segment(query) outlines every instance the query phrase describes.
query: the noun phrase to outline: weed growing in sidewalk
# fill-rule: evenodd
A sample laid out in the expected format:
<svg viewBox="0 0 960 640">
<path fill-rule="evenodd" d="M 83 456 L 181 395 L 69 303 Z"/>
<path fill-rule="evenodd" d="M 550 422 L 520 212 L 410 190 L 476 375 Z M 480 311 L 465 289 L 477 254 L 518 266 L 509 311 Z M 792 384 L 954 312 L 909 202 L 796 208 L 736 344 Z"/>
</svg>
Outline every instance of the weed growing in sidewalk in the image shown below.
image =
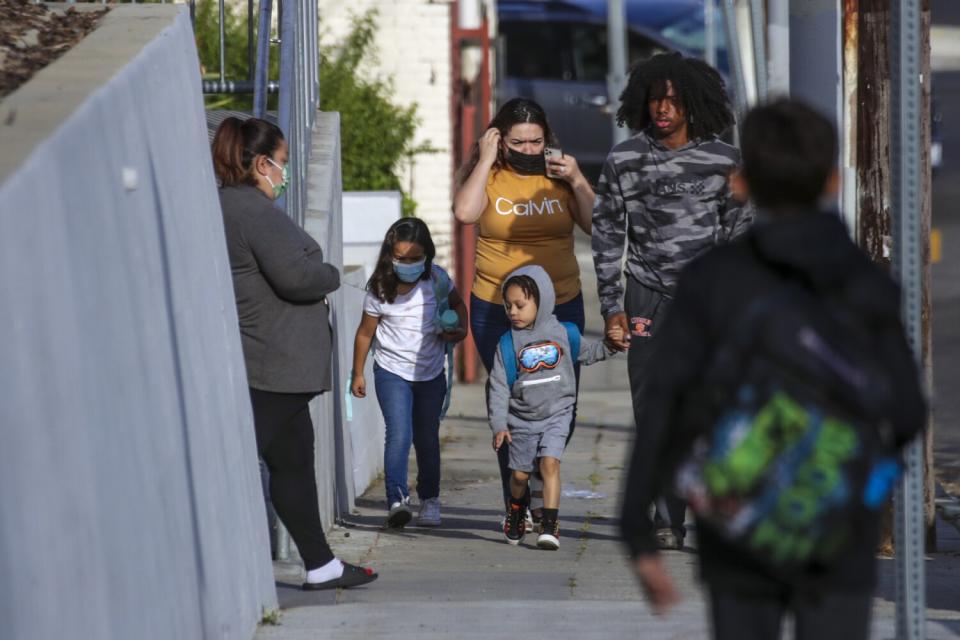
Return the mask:
<svg viewBox="0 0 960 640">
<path fill-rule="evenodd" d="M 279 609 L 269 609 L 264 608 L 262 611 L 262 616 L 259 624 L 262 626 L 279 626 L 280 624 L 281 613 Z"/>
</svg>

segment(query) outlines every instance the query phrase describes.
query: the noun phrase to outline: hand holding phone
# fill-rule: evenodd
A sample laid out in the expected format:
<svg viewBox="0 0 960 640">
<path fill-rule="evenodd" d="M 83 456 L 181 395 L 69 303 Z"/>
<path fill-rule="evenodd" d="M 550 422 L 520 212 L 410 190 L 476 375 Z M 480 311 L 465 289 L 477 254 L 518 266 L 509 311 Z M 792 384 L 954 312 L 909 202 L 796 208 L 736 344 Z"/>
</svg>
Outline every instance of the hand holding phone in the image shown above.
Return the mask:
<svg viewBox="0 0 960 640">
<path fill-rule="evenodd" d="M 555 170 L 551 166 L 551 159 L 559 159 L 563 157 L 563 153 L 561 149 L 549 146 L 544 148 L 544 156 L 546 164 L 546 176 L 550 178 L 559 179 L 563 177 L 561 173 Z M 562 171 L 563 167 L 562 166 L 558 168 Z"/>
</svg>

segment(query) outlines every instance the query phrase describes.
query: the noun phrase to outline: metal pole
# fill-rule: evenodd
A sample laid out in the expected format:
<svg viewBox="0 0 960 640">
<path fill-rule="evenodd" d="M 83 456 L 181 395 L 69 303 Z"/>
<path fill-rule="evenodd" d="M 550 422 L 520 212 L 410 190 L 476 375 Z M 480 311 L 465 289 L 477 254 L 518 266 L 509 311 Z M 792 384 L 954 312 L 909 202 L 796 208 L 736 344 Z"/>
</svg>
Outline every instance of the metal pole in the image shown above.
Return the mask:
<svg viewBox="0 0 960 640">
<path fill-rule="evenodd" d="M 253 113 L 254 117 L 263 118 L 266 112 L 267 96 L 267 81 L 269 69 L 270 51 L 270 38 L 273 0 L 260 0 L 260 5 L 257 38 L 257 54 L 254 81 L 254 92 Z"/>
<path fill-rule="evenodd" d="M 618 127 L 616 120 L 616 109 L 612 108 L 618 101 L 627 79 L 627 49 L 626 14 L 624 0 L 608 0 L 607 7 L 607 32 L 609 71 L 607 78 L 608 103 L 611 107 L 613 136 L 613 143 L 617 144 L 629 138 L 630 134 L 626 127 Z"/>
<path fill-rule="evenodd" d="M 740 48 L 735 8 L 735 0 L 723 0 L 723 9 L 727 38 L 727 49 L 733 86 L 733 96 L 738 124 L 742 121 L 748 106 L 745 78 Z"/>
<path fill-rule="evenodd" d="M 750 9 L 750 16 L 752 31 L 752 41 L 754 57 L 754 64 L 756 77 L 757 99 L 758 103 L 766 102 L 768 95 L 767 59 L 766 50 L 766 18 L 764 6 L 765 0 L 751 0 Z"/>
<path fill-rule="evenodd" d="M 769 76 L 768 95 L 782 97 L 789 96 L 790 90 L 790 55 L 789 0 L 768 0 L 768 72 Z"/>
<path fill-rule="evenodd" d="M 920 120 L 923 89 L 920 84 L 921 30 L 920 0 L 891 0 L 891 38 L 890 61 L 891 93 L 891 194 L 894 238 L 893 265 L 901 283 L 903 322 L 909 342 L 919 363 L 922 349 L 922 319 L 921 182 L 920 167 L 921 141 Z M 925 636 L 925 601 L 923 460 L 922 437 L 907 445 L 904 456 L 906 468 L 895 498 L 895 543 L 897 638 L 903 640 L 922 640 Z"/>
<path fill-rule="evenodd" d="M 247 7 L 247 54 L 248 72 L 247 77 L 249 81 L 253 81 L 254 77 L 255 59 L 254 34 L 254 0 L 248 0 Z"/>
<path fill-rule="evenodd" d="M 280 83 L 278 117 L 278 124 L 283 132 L 288 144 L 292 174 L 298 167 L 296 156 L 296 142 L 293 138 L 295 131 L 293 116 L 296 97 L 294 93 L 295 53 L 295 28 L 296 6 L 298 0 L 280 0 L 279 6 L 280 16 Z M 291 205 L 290 199 L 286 194 L 277 200 L 277 206 L 285 209 L 290 217 L 297 221 L 297 211 Z"/>
<path fill-rule="evenodd" d="M 716 0 L 705 0 L 704 9 L 705 42 L 704 47 L 704 58 L 705 62 L 713 67 L 717 66 L 716 22 Z"/>
<path fill-rule="evenodd" d="M 219 78 L 220 82 L 224 82 L 225 78 L 225 30 L 224 17 L 225 11 L 224 4 L 224 0 L 219 0 Z"/>
</svg>

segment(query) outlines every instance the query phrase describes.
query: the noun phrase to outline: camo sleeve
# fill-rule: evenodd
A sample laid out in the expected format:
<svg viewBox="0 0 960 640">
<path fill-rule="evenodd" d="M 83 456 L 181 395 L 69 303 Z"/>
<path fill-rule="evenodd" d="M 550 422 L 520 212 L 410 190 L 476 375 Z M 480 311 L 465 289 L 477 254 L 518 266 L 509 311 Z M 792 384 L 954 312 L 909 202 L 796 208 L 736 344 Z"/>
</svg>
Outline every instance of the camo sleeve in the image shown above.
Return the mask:
<svg viewBox="0 0 960 640">
<path fill-rule="evenodd" d="M 727 241 L 731 241 L 747 230 L 753 221 L 754 215 L 753 208 L 750 203 L 740 203 L 728 194 L 724 208 L 721 215 L 723 232 L 723 238 Z"/>
<path fill-rule="evenodd" d="M 606 160 L 597 186 L 595 202 L 592 217 L 592 252 L 597 278 L 598 293 L 601 305 L 601 312 L 604 318 L 623 311 L 623 286 L 621 282 L 622 261 L 626 234 L 626 208 L 612 153 Z"/>
<path fill-rule="evenodd" d="M 721 207 L 720 216 L 720 221 L 722 229 L 722 240 L 731 241 L 747 230 L 753 221 L 754 211 L 751 203 L 741 203 L 732 196 L 728 182 L 724 203 Z M 741 160 L 739 150 L 734 150 L 734 160 L 739 168 Z"/>
</svg>

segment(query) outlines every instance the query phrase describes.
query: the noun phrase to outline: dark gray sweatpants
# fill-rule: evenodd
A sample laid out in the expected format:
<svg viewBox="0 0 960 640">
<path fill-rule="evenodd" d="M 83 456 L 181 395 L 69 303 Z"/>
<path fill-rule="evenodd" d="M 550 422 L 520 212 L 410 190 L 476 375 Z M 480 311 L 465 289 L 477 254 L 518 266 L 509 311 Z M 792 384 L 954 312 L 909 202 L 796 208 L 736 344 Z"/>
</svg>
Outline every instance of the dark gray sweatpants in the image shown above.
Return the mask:
<svg viewBox="0 0 960 640">
<path fill-rule="evenodd" d="M 645 385 L 651 375 L 657 375 L 647 370 L 647 365 L 652 353 L 652 343 L 669 306 L 670 300 L 661 293 L 645 286 L 632 278 L 626 277 L 625 308 L 631 332 L 631 341 L 628 353 L 628 371 L 636 428 L 636 437 L 642 441 L 645 437 L 642 421 L 642 409 Z M 655 502 L 654 526 L 658 529 L 670 528 L 680 535 L 685 535 L 684 521 L 686 508 L 684 502 L 672 495 L 666 495 Z"/>
</svg>

